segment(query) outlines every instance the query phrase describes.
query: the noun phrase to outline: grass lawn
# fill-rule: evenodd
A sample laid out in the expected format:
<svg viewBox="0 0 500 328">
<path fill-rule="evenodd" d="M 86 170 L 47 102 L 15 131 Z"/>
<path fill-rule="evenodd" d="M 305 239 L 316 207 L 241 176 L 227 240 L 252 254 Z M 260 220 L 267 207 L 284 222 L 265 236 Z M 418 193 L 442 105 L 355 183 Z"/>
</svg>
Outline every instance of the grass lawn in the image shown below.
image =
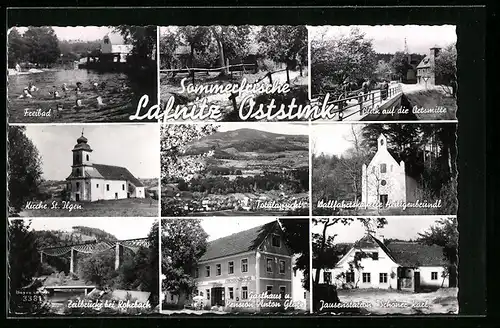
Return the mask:
<svg viewBox="0 0 500 328">
<path fill-rule="evenodd" d="M 371 307 L 364 308 L 370 313 L 382 315 L 387 314 L 441 314 L 458 313 L 458 288 L 442 288 L 436 291 L 427 293 L 420 293 L 406 292 L 394 290 L 376 289 L 362 289 L 338 290 L 338 296 L 341 302 L 361 302 L 371 304 Z"/>
<path fill-rule="evenodd" d="M 94 202 L 69 202 L 72 204 L 81 206 L 81 209 L 78 207 L 70 211 L 67 209 L 52 209 L 52 201 L 47 201 L 43 204 L 48 204 L 47 209 L 29 210 L 23 210 L 20 214 L 21 217 L 153 217 L 158 216 L 158 200 L 147 198 L 128 198 L 130 199 L 112 200 L 105 200 Z M 56 201 L 59 207 L 63 206 L 61 201 Z"/>
</svg>

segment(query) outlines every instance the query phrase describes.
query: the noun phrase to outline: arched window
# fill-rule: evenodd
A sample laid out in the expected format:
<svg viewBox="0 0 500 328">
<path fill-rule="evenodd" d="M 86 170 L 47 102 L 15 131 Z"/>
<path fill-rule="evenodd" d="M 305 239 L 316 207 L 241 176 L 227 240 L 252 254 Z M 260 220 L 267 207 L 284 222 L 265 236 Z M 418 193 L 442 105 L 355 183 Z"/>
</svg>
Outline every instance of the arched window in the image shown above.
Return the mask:
<svg viewBox="0 0 500 328">
<path fill-rule="evenodd" d="M 89 161 L 89 155 L 87 153 L 86 157 L 86 161 Z"/>
</svg>

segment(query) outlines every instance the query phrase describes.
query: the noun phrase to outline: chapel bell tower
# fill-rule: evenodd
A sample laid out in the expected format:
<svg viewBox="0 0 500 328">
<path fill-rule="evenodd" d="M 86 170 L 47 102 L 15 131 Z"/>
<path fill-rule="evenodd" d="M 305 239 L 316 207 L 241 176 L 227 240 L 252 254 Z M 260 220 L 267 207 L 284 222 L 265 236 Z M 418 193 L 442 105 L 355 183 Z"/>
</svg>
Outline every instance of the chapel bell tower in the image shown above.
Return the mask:
<svg viewBox="0 0 500 328">
<path fill-rule="evenodd" d="M 378 139 L 378 146 L 377 150 L 387 150 L 387 141 L 386 137 L 382 134 L 381 134 Z"/>
<path fill-rule="evenodd" d="M 89 141 L 85 138 L 82 130 L 82 135 L 77 139 L 77 143 L 72 150 L 73 154 L 72 177 L 80 177 L 85 178 L 85 172 L 89 170 L 92 165 L 91 160 L 91 152 L 93 151 L 87 142 Z"/>
</svg>

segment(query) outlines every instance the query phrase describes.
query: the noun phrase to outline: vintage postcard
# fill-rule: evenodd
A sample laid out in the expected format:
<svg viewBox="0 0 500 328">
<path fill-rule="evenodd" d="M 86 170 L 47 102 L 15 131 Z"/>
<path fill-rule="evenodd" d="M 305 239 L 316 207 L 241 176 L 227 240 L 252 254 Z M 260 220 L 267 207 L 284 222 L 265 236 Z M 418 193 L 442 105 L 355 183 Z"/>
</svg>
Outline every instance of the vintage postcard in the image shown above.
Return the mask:
<svg viewBox="0 0 500 328">
<path fill-rule="evenodd" d="M 130 115 L 134 114 L 142 98 L 146 97 L 150 105 L 157 104 L 157 26 L 137 26 L 121 25 L 112 27 L 104 26 L 35 26 L 11 28 L 8 32 L 7 44 L 8 50 L 8 121 L 12 123 L 93 122 L 128 122 Z"/>
<path fill-rule="evenodd" d="M 313 124 L 311 133 L 312 155 L 312 183 L 313 213 L 319 216 L 342 215 L 439 215 L 443 214 L 456 215 L 458 208 L 457 179 L 457 150 L 456 139 L 457 123 L 382 123 L 359 124 Z"/>
<path fill-rule="evenodd" d="M 456 100 L 458 84 L 456 63 L 457 59 L 456 43 L 457 39 L 455 26 L 383 25 L 372 26 L 360 25 L 349 26 L 321 26 L 309 27 L 311 43 L 311 90 L 310 95 L 312 102 L 327 103 L 330 108 L 330 115 L 326 117 L 317 117 L 318 120 L 349 121 L 387 121 L 456 120 L 457 104 Z"/>
<path fill-rule="evenodd" d="M 190 219 L 161 219 L 162 283 L 162 314 L 287 314 L 307 314 L 310 308 L 309 277 L 310 270 L 309 251 L 309 219 L 235 218 L 220 218 Z"/>
<path fill-rule="evenodd" d="M 9 216 L 14 217 L 61 217 L 74 216 L 81 217 L 158 216 L 160 159 L 158 143 L 159 137 L 159 126 L 148 124 L 130 124 L 126 125 L 66 125 L 48 126 L 44 125 L 10 126 L 8 133 L 8 194 Z"/>
<path fill-rule="evenodd" d="M 249 121 L 306 120 L 294 118 L 299 108 L 308 104 L 308 32 L 306 26 L 286 26 L 276 25 L 260 26 L 239 25 L 235 26 L 174 26 L 160 27 L 160 91 L 162 115 L 162 121 Z"/>
<path fill-rule="evenodd" d="M 139 220 L 132 218 L 108 218 L 104 219 L 66 218 L 58 220 L 37 218 L 39 219 L 11 219 L 8 223 L 8 233 L 9 314 L 13 316 L 67 316 L 72 317 L 95 316 L 137 315 L 158 312 L 159 296 L 158 292 L 159 258 L 159 234 L 158 219 L 146 218 Z"/>
<path fill-rule="evenodd" d="M 161 159 L 162 163 L 161 188 L 161 214 L 166 217 L 189 216 L 250 216 L 254 215 L 269 216 L 307 216 L 309 212 L 309 128 L 307 123 L 255 123 L 251 125 L 239 123 L 201 124 L 168 124 L 161 127 Z"/>
<path fill-rule="evenodd" d="M 458 234 L 456 217 L 417 216 L 407 217 L 394 216 L 386 218 L 368 218 L 338 217 L 313 219 L 313 267 L 312 271 L 314 312 L 326 314 L 358 315 L 429 314 L 458 314 Z"/>
</svg>

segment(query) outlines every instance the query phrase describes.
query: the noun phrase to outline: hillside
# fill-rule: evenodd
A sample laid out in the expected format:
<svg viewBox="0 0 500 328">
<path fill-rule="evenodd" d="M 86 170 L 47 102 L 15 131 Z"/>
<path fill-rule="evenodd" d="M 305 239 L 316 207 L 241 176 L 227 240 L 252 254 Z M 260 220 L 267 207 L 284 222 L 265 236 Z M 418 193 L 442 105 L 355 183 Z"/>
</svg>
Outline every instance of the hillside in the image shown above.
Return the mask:
<svg viewBox="0 0 500 328">
<path fill-rule="evenodd" d="M 118 239 L 114 236 L 100 229 L 80 226 L 75 226 L 72 231 L 50 230 L 43 230 L 33 231 L 36 238 L 38 247 L 42 248 L 45 247 L 51 247 L 85 243 L 93 241 L 113 241 Z"/>
<path fill-rule="evenodd" d="M 219 132 L 212 135 L 208 136 L 189 145 L 185 155 L 197 155 L 211 150 L 215 151 L 214 158 L 226 158 L 231 155 L 236 155 L 243 152 L 268 153 L 274 153 L 294 151 L 308 151 L 308 136 L 304 135 L 290 135 L 280 134 L 245 128 L 233 131 Z"/>
</svg>

